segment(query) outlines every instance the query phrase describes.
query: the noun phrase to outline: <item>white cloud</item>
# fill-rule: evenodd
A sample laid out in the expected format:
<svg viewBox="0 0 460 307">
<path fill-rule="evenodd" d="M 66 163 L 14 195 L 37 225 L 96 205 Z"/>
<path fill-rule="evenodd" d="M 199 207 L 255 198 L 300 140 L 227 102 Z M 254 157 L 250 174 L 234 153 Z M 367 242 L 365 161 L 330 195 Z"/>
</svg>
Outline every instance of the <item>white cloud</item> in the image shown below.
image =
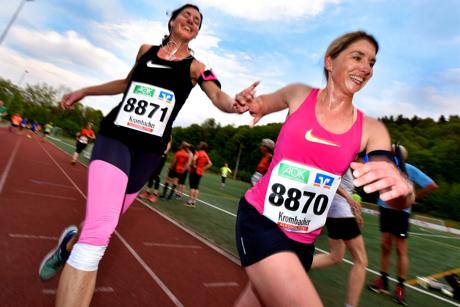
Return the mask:
<svg viewBox="0 0 460 307">
<path fill-rule="evenodd" d="M 446 81 L 452 82 L 458 85 L 460 85 L 460 68 L 451 68 L 453 69 L 448 69 L 447 71 L 443 73 L 443 76 Z"/>
<path fill-rule="evenodd" d="M 392 116 L 396 116 L 401 114 L 407 117 L 411 117 L 415 115 L 422 118 L 429 117 L 436 119 L 441 115 L 460 114 L 460 95 L 452 93 L 445 93 L 433 87 L 418 88 L 399 82 L 394 82 L 385 89 L 380 91 L 378 95 L 364 95 L 355 100 L 358 106 L 367 114 L 374 117 Z"/>
<path fill-rule="evenodd" d="M 341 2 L 341 0 L 286 0 L 282 1 L 276 0 L 253 0 L 249 1 L 245 0 L 234 0 L 230 1 L 224 0 L 219 1 L 213 0 L 198 0 L 198 4 L 215 8 L 221 10 L 230 15 L 254 21 L 277 20 L 283 20 L 304 17 L 312 17 L 316 16 L 322 12 L 328 4 L 337 4 Z"/>
</svg>

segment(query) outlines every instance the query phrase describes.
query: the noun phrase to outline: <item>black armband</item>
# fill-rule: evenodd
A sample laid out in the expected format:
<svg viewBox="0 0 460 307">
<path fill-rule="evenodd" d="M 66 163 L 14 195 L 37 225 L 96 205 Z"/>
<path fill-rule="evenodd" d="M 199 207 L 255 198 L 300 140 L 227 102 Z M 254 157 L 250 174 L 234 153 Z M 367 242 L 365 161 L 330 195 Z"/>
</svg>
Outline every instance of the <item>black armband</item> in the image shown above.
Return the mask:
<svg viewBox="0 0 460 307">
<path fill-rule="evenodd" d="M 212 81 L 220 88 L 221 88 L 221 84 L 211 69 L 207 70 L 202 69 L 200 73 L 200 77 L 198 78 L 197 83 L 201 86 L 204 81 Z"/>
<path fill-rule="evenodd" d="M 391 151 L 383 150 L 375 150 L 368 153 L 364 156 L 364 162 L 366 162 L 374 160 L 380 161 L 385 160 L 395 163 L 395 158 L 392 152 Z"/>
</svg>

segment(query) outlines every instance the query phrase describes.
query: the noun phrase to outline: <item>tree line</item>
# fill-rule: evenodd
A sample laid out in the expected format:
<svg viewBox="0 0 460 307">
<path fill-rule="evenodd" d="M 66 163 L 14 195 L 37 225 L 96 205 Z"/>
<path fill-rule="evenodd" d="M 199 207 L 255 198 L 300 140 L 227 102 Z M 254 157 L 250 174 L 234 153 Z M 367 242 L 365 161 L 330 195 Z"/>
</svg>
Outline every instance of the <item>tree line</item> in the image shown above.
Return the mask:
<svg viewBox="0 0 460 307">
<path fill-rule="evenodd" d="M 444 218 L 448 218 L 460 221 L 460 147 L 460 119 L 459 115 L 442 116 L 437 120 L 429 118 L 420 118 L 416 116 L 409 118 L 401 115 L 381 118 L 387 127 L 393 142 L 397 141 L 406 147 L 409 153 L 407 162 L 419 168 L 437 182 L 439 189 L 429 195 L 414 207 L 415 212 L 425 213 Z M 276 123 L 255 127 L 243 126 L 235 127 L 230 125 L 222 126 L 213 119 L 209 119 L 200 124 L 193 124 L 188 127 L 174 127 L 173 132 L 173 151 L 179 147 L 182 140 L 197 145 L 203 140 L 209 144 L 209 154 L 213 162 L 213 170 L 217 173 L 226 161 L 237 174 L 237 179 L 248 181 L 262 155 L 259 150 L 260 143 L 263 138 L 271 138 L 275 142 L 282 124 Z M 62 111 L 58 105 L 58 94 L 69 91 L 63 88 L 55 89 L 45 84 L 37 85 L 28 85 L 23 89 L 6 80 L 0 79 L 0 98 L 4 101 L 10 115 L 16 111 L 26 118 L 32 119 L 42 124 L 50 122 L 62 129 L 64 134 L 72 136 L 89 121 L 94 123 L 96 133 L 103 115 L 100 111 L 85 107 L 79 104 L 72 110 Z M 375 203 L 375 195 L 367 195 L 363 194 L 364 199 Z"/>
</svg>

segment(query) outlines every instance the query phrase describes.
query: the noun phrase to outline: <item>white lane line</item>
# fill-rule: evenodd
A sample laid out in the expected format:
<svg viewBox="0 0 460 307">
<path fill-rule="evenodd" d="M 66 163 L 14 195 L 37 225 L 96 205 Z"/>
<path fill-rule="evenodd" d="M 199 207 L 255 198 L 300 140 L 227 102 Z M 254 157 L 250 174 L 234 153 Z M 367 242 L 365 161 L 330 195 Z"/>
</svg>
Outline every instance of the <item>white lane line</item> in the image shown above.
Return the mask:
<svg viewBox="0 0 460 307">
<path fill-rule="evenodd" d="M 116 291 L 111 287 L 97 287 L 96 289 L 95 287 L 95 292 L 102 293 L 113 293 Z M 57 289 L 43 289 L 42 292 L 43 294 L 48 295 L 56 295 L 57 291 Z"/>
<path fill-rule="evenodd" d="M 9 236 L 9 237 L 13 238 L 24 239 L 35 239 L 46 240 L 50 240 L 57 241 L 58 239 L 58 237 L 48 236 L 37 235 L 21 234 L 14 234 L 10 233 Z"/>
<path fill-rule="evenodd" d="M 239 287 L 240 285 L 236 282 L 214 282 L 212 283 L 203 283 L 204 286 L 208 288 L 212 288 L 227 287 Z"/>
<path fill-rule="evenodd" d="M 155 213 L 190 235 L 201 242 L 205 245 L 217 252 L 231 261 L 236 264 L 240 266 L 240 260 L 228 252 L 210 243 L 210 240 L 209 240 L 197 233 L 187 228 L 168 216 L 162 212 L 152 207 L 145 201 L 138 197 L 137 200 L 144 206 Z"/>
<path fill-rule="evenodd" d="M 193 245 L 175 244 L 168 244 L 149 242 L 144 242 L 143 244 L 146 246 L 163 247 L 174 248 L 193 249 L 201 249 L 202 247 L 198 245 Z"/>
<path fill-rule="evenodd" d="M 206 205 L 215 209 L 223 212 L 234 217 L 236 217 L 236 214 L 233 213 L 223 209 L 217 206 L 211 204 L 202 200 L 198 199 L 195 200 L 199 202 L 200 202 Z M 183 192 L 182 194 L 188 197 L 190 196 L 187 193 Z M 160 185 L 164 186 L 163 184 Z M 137 199 L 140 200 L 140 198 Z"/>
<path fill-rule="evenodd" d="M 419 292 L 430 296 L 440 300 L 446 302 L 455 306 L 459 306 L 457 302 L 451 301 L 443 297 L 434 294 L 414 286 L 407 284 L 405 284 L 406 287 Z M 367 268 L 365 270 L 378 276 L 380 275 L 380 273 L 374 270 Z M 326 254 L 330 253 L 328 252 L 317 247 L 316 246 L 316 250 Z M 347 259 L 343 258 L 343 261 L 352 265 L 354 264 L 353 262 Z M 390 277 L 386 277 L 390 280 L 394 282 L 398 282 L 397 279 Z"/>
<path fill-rule="evenodd" d="M 421 233 L 413 232 L 409 232 L 409 234 L 414 235 L 418 235 L 424 237 L 422 236 L 429 237 L 441 238 L 454 239 L 459 240 L 460 238 L 460 237 L 456 236 L 457 237 L 451 236 L 440 235 L 432 234 Z"/>
<path fill-rule="evenodd" d="M 135 251 L 121 235 L 115 230 L 114 234 L 116 235 L 119 240 L 123 243 L 128 250 L 144 269 L 158 285 L 176 306 L 180 307 L 184 306 L 178 299 L 152 270 Z M 57 162 L 52 156 L 44 147 L 44 146 L 40 144 L 42 148 L 54 163 L 82 196 L 86 201 L 86 196 L 81 190 L 78 186 L 66 172 Z"/>
<path fill-rule="evenodd" d="M 73 186 L 66 185 L 54 183 L 48 181 L 42 180 L 31 179 L 28 181 L 32 181 L 30 182 L 41 185 L 47 185 L 59 187 L 73 189 Z"/>
<path fill-rule="evenodd" d="M 26 191 L 20 190 L 16 190 L 16 192 L 24 194 L 39 196 L 54 198 L 59 199 L 71 200 L 75 201 L 77 199 L 73 197 L 58 196 L 58 195 L 43 193 L 38 193 Z"/>
<path fill-rule="evenodd" d="M 20 138 L 15 145 L 15 146 L 12 152 L 5 168 L 0 179 L 0 194 L 2 193 L 5 182 L 11 168 L 13 162 L 15 158 L 20 144 L 21 144 L 22 140 L 22 138 Z"/>
</svg>

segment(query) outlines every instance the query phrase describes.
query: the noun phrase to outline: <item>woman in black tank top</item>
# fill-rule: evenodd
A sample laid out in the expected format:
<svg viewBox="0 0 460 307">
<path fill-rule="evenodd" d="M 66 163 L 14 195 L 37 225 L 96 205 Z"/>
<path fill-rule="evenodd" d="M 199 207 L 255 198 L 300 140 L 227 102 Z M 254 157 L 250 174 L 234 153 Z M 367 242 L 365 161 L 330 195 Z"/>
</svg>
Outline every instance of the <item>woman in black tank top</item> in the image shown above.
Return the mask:
<svg viewBox="0 0 460 307">
<path fill-rule="evenodd" d="M 88 194 L 85 219 L 77 243 L 71 243 L 76 235 L 76 227 L 68 227 L 59 240 L 58 247 L 43 260 L 39 270 L 40 277 L 44 280 L 52 278 L 67 261 L 61 277 L 56 300 L 56 306 L 71 304 L 78 306 L 86 306 L 90 304 L 96 278 L 98 264 L 108 244 L 109 239 L 116 227 L 120 215 L 125 212 L 156 167 L 170 138 L 173 122 L 192 89 L 197 83 L 217 108 L 228 113 L 236 112 L 243 113 L 247 108 L 236 107 L 235 100 L 220 89 L 220 83 L 211 71 L 205 71 L 205 65 L 194 58 L 188 43 L 197 36 L 202 22 L 202 15 L 196 6 L 187 4 L 172 12 L 168 25 L 169 33 L 160 46 L 142 45 L 139 50 L 134 67 L 125 78 L 94 86 L 84 88 L 65 95 L 60 104 L 66 110 L 85 97 L 92 95 L 114 95 L 123 93 L 123 99 L 102 121 L 100 132 L 95 144 L 88 172 Z"/>
</svg>

